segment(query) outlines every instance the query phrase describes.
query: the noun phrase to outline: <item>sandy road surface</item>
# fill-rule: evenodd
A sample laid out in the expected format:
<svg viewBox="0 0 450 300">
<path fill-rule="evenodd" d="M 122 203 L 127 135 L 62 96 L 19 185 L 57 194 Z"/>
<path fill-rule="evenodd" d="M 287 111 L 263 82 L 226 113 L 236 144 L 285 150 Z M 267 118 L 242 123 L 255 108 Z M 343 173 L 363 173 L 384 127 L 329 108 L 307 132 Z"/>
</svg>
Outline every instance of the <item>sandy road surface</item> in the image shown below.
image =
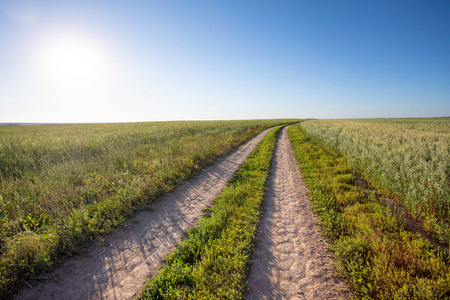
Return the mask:
<svg viewBox="0 0 450 300">
<path fill-rule="evenodd" d="M 249 291 L 245 299 L 336 299 L 345 298 L 345 291 L 341 282 L 332 275 L 332 260 L 326 249 L 327 245 L 318 233 L 316 226 L 317 218 L 310 210 L 310 205 L 306 193 L 306 188 L 302 180 L 287 133 L 287 128 L 283 128 L 278 139 L 272 164 L 272 169 L 265 201 L 264 214 L 259 227 L 259 241 L 255 250 L 254 259 L 250 272 L 249 281 Z"/>
<path fill-rule="evenodd" d="M 56 276 L 18 294 L 16 299 L 114 299 L 130 299 L 137 295 L 148 277 L 154 275 L 161 266 L 163 258 L 173 249 L 177 246 L 184 237 L 184 233 L 201 219 L 203 209 L 210 207 L 214 198 L 218 196 L 221 190 L 232 176 L 236 170 L 270 130 L 269 128 L 228 155 L 222 158 L 214 165 L 204 170 L 196 177 L 183 183 L 172 193 L 154 205 L 152 211 L 145 211 L 138 214 L 129 221 L 126 226 L 105 237 L 105 246 L 92 247 L 82 258 L 76 258 L 68 260 L 59 268 L 55 270 Z"/>
</svg>

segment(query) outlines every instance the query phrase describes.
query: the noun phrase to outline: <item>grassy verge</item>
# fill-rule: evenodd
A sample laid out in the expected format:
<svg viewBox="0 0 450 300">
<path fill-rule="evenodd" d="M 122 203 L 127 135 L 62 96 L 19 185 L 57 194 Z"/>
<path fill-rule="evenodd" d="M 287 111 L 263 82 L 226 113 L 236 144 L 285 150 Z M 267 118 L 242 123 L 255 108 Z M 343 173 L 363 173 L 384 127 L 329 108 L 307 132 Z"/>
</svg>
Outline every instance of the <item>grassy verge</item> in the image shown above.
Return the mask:
<svg viewBox="0 0 450 300">
<path fill-rule="evenodd" d="M 6 298 L 27 281 L 32 281 L 68 256 L 72 255 L 97 236 L 109 232 L 138 210 L 146 208 L 154 199 L 172 190 L 177 184 L 217 158 L 267 127 L 285 122 L 281 120 L 255 120 L 249 121 L 167 122 L 124 124 L 62 125 L 46 126 L 9 126 L 0 128 L 0 298 Z"/>
<path fill-rule="evenodd" d="M 401 215 L 383 205 L 378 194 L 356 186 L 355 179 L 344 158 L 334 151 L 331 151 L 307 134 L 298 124 L 289 128 L 289 135 L 306 184 L 308 188 L 315 212 L 319 215 L 324 233 L 332 243 L 332 250 L 336 259 L 338 275 L 343 276 L 356 298 L 366 299 L 450 299 L 450 270 L 448 258 L 417 235 L 405 231 Z"/>
<path fill-rule="evenodd" d="M 236 175 L 214 202 L 209 214 L 204 217 L 198 226 L 188 231 L 188 237 L 166 260 L 166 264 L 160 271 L 143 289 L 141 299 L 241 299 L 242 293 L 246 287 L 246 277 L 250 262 L 250 257 L 255 241 L 256 230 L 261 214 L 260 207 L 263 201 L 266 189 L 265 185 L 270 171 L 270 165 L 277 136 L 280 126 L 270 132 L 256 149 L 251 153 L 246 162 L 238 171 Z"/>
</svg>

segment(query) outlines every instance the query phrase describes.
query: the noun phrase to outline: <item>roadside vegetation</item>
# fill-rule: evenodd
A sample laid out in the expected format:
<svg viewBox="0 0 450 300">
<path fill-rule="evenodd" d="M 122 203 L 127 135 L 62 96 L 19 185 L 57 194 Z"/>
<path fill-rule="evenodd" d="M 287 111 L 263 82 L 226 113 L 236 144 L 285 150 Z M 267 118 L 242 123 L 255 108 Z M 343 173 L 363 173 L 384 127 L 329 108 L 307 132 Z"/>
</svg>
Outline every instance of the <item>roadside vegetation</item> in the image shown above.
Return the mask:
<svg viewBox="0 0 450 300">
<path fill-rule="evenodd" d="M 299 125 L 289 127 L 289 136 L 305 182 L 308 188 L 314 211 L 319 215 L 321 228 L 328 239 L 332 244 L 331 249 L 336 260 L 337 275 L 344 277 L 354 296 L 361 299 L 450 299 L 450 269 L 448 256 L 436 249 L 418 235 L 404 230 L 404 219 L 401 213 L 384 205 L 378 192 L 355 185 L 357 170 L 366 170 L 356 168 L 355 172 L 350 166 L 345 157 L 340 155 L 337 149 L 345 142 L 341 139 L 329 149 L 323 142 L 310 135 Z M 301 123 L 309 131 L 316 133 L 324 128 L 319 121 Z M 360 121 L 353 126 L 365 125 L 367 135 L 371 130 L 375 135 L 378 127 L 376 123 Z M 367 144 L 374 143 L 383 149 L 383 143 L 389 144 L 389 138 L 379 138 L 378 142 L 365 139 Z M 360 149 L 362 155 L 359 159 L 362 163 L 367 154 Z M 346 133 L 344 126 L 339 137 Z M 389 157 L 388 147 L 383 154 Z M 404 140 L 405 147 L 409 147 L 408 140 Z M 328 133 L 324 132 L 316 136 L 321 137 Z M 330 128 L 334 128 L 333 124 L 327 123 Z M 382 164 L 374 163 L 383 169 Z"/>
<path fill-rule="evenodd" d="M 251 154 L 232 180 L 227 185 L 219 197 L 215 199 L 212 207 L 197 226 L 187 232 L 188 238 L 179 245 L 166 259 L 166 263 L 159 272 L 143 289 L 140 299 L 241 299 L 246 287 L 246 278 L 251 260 L 251 252 L 254 247 L 257 226 L 261 215 L 261 206 L 263 202 L 274 149 L 280 126 L 269 133 Z"/>
<path fill-rule="evenodd" d="M 449 245 L 450 239 L 450 118 L 433 118 L 431 119 L 371 119 L 349 120 L 314 120 L 305 122 L 301 125 L 310 134 L 324 142 L 327 146 L 342 153 L 347 159 L 350 166 L 370 181 L 371 185 L 401 206 L 405 208 L 412 217 L 424 224 L 425 229 L 440 242 Z"/>
<path fill-rule="evenodd" d="M 245 121 L 167 122 L 120 124 L 64 125 L 40 126 L 10 126 L 0 127 L 0 298 L 6 298 L 27 281 L 32 281 L 68 256 L 72 255 L 100 234 L 106 233 L 123 222 L 135 212 L 146 208 L 158 197 L 172 190 L 176 185 L 236 146 L 268 127 L 285 122 L 281 120 L 250 120 Z"/>
</svg>

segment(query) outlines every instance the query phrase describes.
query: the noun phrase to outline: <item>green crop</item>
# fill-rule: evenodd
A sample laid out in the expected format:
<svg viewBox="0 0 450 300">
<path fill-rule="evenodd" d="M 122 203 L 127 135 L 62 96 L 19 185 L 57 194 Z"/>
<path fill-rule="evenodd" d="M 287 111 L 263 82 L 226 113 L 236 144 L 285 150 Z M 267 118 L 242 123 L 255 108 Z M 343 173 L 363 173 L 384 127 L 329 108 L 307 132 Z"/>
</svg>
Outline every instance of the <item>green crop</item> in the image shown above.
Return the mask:
<svg viewBox="0 0 450 300">
<path fill-rule="evenodd" d="M 423 222 L 428 230 L 444 243 L 450 243 L 450 118 L 435 118 L 431 119 L 372 119 L 350 120 L 312 120 L 302 123 L 302 127 L 313 136 L 321 140 L 328 146 L 343 154 L 354 169 L 361 172 L 379 191 L 394 199 L 397 203 L 405 207 L 414 218 Z"/>
</svg>

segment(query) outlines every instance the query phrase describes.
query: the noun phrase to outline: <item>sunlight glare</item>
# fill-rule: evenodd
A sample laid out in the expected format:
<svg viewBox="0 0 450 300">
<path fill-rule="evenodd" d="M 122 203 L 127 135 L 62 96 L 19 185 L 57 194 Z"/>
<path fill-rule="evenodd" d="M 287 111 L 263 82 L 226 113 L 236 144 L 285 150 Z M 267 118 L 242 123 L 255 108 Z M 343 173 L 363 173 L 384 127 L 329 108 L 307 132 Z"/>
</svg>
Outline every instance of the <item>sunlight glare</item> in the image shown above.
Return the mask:
<svg viewBox="0 0 450 300">
<path fill-rule="evenodd" d="M 117 96 L 118 77 L 117 62 L 111 48 L 108 48 L 106 43 L 102 43 L 102 40 L 86 34 L 78 34 L 66 31 L 62 34 L 50 35 L 40 41 L 36 49 L 35 56 L 34 72 L 37 86 L 36 92 L 45 103 L 46 111 L 56 113 L 63 123 L 73 120 L 85 121 L 90 120 L 100 120 L 99 114 L 106 114 L 108 110 L 112 110 L 111 104 Z"/>
<path fill-rule="evenodd" d="M 59 85 L 98 84 L 108 77 L 108 66 L 106 54 L 93 42 L 76 36 L 70 36 L 66 37 L 59 37 L 49 41 L 42 47 L 39 59 L 41 66 L 41 70 L 46 78 L 54 83 Z"/>
</svg>

